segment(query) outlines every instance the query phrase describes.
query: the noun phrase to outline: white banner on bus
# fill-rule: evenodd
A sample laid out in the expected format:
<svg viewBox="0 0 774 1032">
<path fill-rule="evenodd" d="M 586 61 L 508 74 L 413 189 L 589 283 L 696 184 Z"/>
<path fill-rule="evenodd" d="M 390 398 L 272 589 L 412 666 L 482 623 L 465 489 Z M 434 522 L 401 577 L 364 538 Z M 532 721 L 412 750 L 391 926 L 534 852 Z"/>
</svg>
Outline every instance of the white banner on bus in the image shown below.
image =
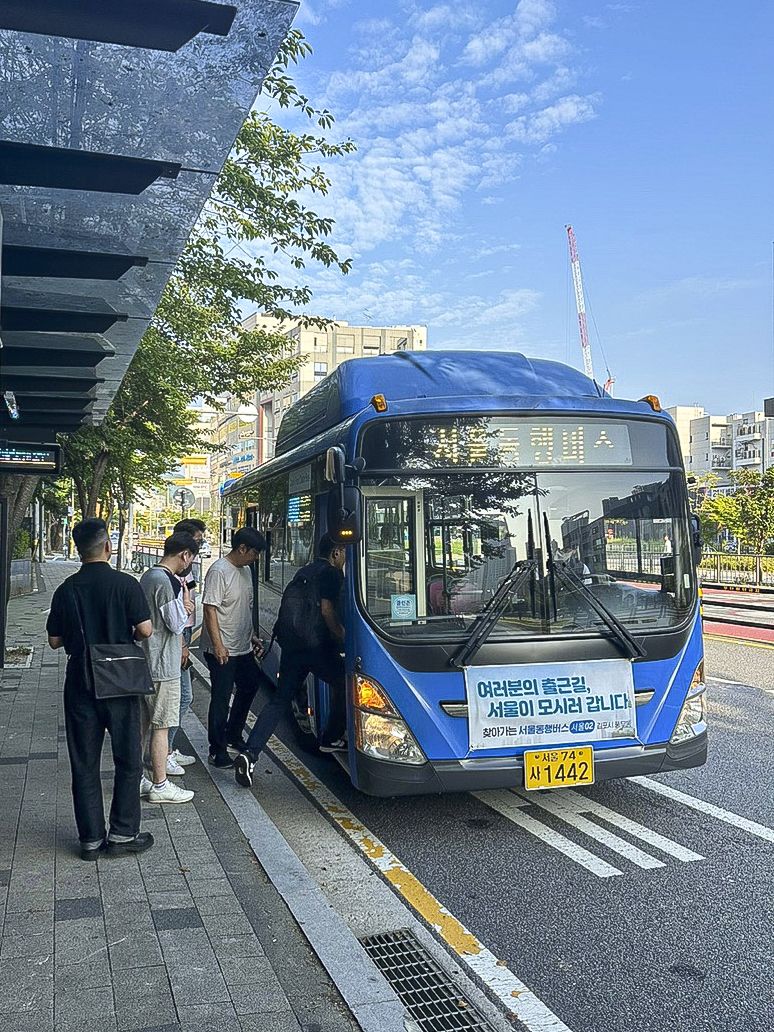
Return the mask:
<svg viewBox="0 0 774 1032">
<path fill-rule="evenodd" d="M 631 663 L 627 660 L 609 660 L 466 668 L 465 673 L 468 708 L 469 750 L 480 750 L 516 747 L 549 747 L 615 739 L 637 738 L 635 699 Z"/>
</svg>

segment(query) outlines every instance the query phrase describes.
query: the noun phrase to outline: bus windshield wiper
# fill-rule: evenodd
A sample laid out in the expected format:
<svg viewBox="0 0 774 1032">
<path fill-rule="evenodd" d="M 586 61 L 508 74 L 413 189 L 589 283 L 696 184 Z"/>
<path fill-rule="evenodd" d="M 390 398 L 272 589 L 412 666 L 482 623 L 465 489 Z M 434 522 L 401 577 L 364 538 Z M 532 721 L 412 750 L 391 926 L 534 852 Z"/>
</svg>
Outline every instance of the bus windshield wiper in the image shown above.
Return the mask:
<svg viewBox="0 0 774 1032">
<path fill-rule="evenodd" d="M 631 659 L 644 657 L 647 653 L 634 639 L 625 626 L 613 612 L 599 600 L 578 575 L 565 567 L 560 563 L 552 562 L 552 571 L 568 585 L 579 592 L 606 625 L 628 654 Z"/>
<path fill-rule="evenodd" d="M 535 559 L 518 560 L 503 579 L 495 592 L 484 608 L 475 619 L 466 640 L 450 659 L 450 663 L 462 669 L 486 641 L 501 615 L 508 601 L 534 571 L 537 565 Z"/>
</svg>

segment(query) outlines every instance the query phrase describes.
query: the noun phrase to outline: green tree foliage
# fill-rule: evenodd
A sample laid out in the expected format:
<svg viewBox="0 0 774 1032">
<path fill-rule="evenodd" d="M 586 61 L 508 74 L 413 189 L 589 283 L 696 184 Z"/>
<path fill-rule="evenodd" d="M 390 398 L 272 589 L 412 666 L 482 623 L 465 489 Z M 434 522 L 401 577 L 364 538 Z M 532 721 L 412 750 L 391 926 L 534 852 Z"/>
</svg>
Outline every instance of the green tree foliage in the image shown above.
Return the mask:
<svg viewBox="0 0 774 1032">
<path fill-rule="evenodd" d="M 269 263 L 270 253 L 285 255 L 295 270 L 303 271 L 308 260 L 347 274 L 352 260 L 340 258 L 328 241 L 334 220 L 317 214 L 300 198 L 326 194 L 331 183 L 317 162 L 322 158 L 347 154 L 355 148 L 351 141 L 331 142 L 326 135 L 334 120 L 329 110 L 316 110 L 294 84 L 288 70 L 312 50 L 299 31 L 290 30 L 264 83 L 261 94 L 280 108 L 294 108 L 307 117 L 315 132 L 298 134 L 277 126 L 267 112 L 253 111 L 247 119 L 164 293 L 111 407 L 100 426 L 83 428 L 63 441 L 67 471 L 74 480 L 81 513 L 93 516 L 101 500 L 108 511 L 155 484 L 185 453 L 210 447 L 195 416 L 185 408 L 192 398 L 202 397 L 217 405 L 217 395 L 254 396 L 256 391 L 284 386 L 299 363 L 292 342 L 274 327 L 245 330 L 240 324 L 245 303 L 282 322 L 295 318 L 294 311 L 310 303 L 311 288 L 283 282 Z M 309 318 L 306 322 L 324 325 L 324 320 Z"/>
<path fill-rule="evenodd" d="M 768 542 L 774 538 L 774 467 L 770 467 L 764 474 L 753 470 L 736 470 L 729 474 L 736 488 L 732 494 L 706 497 L 701 506 L 699 514 L 707 529 L 714 528 L 727 531 L 737 539 L 745 550 L 757 553 L 764 552 Z"/>
</svg>

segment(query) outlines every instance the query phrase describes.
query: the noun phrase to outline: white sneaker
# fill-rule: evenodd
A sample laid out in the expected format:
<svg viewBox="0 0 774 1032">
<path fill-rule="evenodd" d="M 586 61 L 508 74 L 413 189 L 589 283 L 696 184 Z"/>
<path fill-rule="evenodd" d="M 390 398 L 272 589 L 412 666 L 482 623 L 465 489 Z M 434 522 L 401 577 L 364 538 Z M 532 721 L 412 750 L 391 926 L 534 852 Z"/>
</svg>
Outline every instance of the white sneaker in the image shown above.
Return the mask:
<svg viewBox="0 0 774 1032">
<path fill-rule="evenodd" d="M 197 757 L 181 753 L 177 748 L 170 755 L 173 760 L 182 767 L 190 766 L 196 762 Z"/>
<path fill-rule="evenodd" d="M 168 780 L 167 780 L 164 786 L 159 788 L 153 785 L 149 793 L 148 801 L 152 803 L 185 803 L 190 802 L 194 795 L 192 790 L 183 789 Z"/>
<path fill-rule="evenodd" d="M 141 798 L 147 798 L 153 786 L 153 782 L 149 779 L 143 775 L 140 781 L 140 788 L 139 793 Z"/>
<path fill-rule="evenodd" d="M 173 775 L 177 776 L 185 774 L 184 768 L 178 763 L 176 761 L 172 753 L 167 756 L 166 767 L 166 771 L 167 775 Z"/>
</svg>

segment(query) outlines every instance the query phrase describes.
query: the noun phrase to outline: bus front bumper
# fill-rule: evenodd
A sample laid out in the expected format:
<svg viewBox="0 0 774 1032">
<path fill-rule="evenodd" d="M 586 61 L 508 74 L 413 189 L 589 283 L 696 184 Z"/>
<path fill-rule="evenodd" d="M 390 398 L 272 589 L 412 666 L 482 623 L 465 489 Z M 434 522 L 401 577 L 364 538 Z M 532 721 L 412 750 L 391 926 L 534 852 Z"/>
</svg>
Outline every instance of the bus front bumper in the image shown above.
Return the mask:
<svg viewBox="0 0 774 1032">
<path fill-rule="evenodd" d="M 523 761 L 521 757 L 496 757 L 459 760 L 430 761 L 418 767 L 376 760 L 357 751 L 355 766 L 357 788 L 366 794 L 382 797 L 405 795 L 477 791 L 499 788 L 523 787 Z M 706 732 L 688 741 L 678 744 L 660 744 L 649 746 L 632 746 L 594 751 L 595 782 L 640 775 L 654 774 L 700 766 L 705 763 L 707 756 L 707 736 Z"/>
</svg>

